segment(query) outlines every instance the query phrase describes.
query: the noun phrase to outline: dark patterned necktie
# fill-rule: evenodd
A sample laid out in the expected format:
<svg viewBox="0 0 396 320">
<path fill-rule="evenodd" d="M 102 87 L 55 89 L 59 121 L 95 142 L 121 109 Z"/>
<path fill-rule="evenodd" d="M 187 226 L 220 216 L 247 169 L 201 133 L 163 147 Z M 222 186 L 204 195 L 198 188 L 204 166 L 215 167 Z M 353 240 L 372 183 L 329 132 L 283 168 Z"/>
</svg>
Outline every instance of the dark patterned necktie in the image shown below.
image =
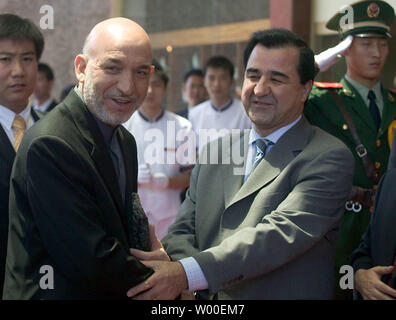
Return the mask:
<svg viewBox="0 0 396 320">
<path fill-rule="evenodd" d="M 369 111 L 372 117 L 376 127 L 377 131 L 378 131 L 381 122 L 381 118 L 380 114 L 379 109 L 375 101 L 376 97 L 375 92 L 374 94 L 373 90 L 370 90 L 368 94 L 369 104 Z"/>
</svg>

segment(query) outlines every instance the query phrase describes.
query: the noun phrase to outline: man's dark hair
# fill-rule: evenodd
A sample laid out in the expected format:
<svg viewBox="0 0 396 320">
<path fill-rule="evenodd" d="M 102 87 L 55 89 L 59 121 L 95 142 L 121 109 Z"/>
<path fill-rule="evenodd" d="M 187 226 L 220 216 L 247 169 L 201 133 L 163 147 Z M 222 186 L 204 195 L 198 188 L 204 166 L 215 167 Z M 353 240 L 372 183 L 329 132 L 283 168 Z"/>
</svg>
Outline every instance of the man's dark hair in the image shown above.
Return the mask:
<svg viewBox="0 0 396 320">
<path fill-rule="evenodd" d="M 285 29 L 270 29 L 266 30 L 260 31 L 254 33 L 251 39 L 250 39 L 244 52 L 243 62 L 246 69 L 249 58 L 256 45 L 259 44 L 269 49 L 275 49 L 289 47 L 293 47 L 299 49 L 300 54 L 297 69 L 300 79 L 301 84 L 306 84 L 309 80 L 313 80 L 316 74 L 316 71 L 314 63 L 314 53 L 302 39 L 295 33 Z"/>
<path fill-rule="evenodd" d="M 186 83 L 188 79 L 192 76 L 197 76 L 204 77 L 204 74 L 202 70 L 200 69 L 193 69 L 189 70 L 189 71 L 185 73 L 183 80 L 184 83 Z"/>
<path fill-rule="evenodd" d="M 157 74 L 161 79 L 164 83 L 166 88 L 169 80 L 169 78 L 166 72 L 159 62 L 157 60 L 153 59 L 152 61 L 152 65 L 153 65 L 155 69 L 154 70 L 155 74 Z"/>
<path fill-rule="evenodd" d="M 209 67 L 210 68 L 214 68 L 218 69 L 219 68 L 224 69 L 228 71 L 231 77 L 232 80 L 234 76 L 234 66 L 232 62 L 227 58 L 223 56 L 215 56 L 213 57 L 212 57 L 207 61 L 205 65 L 204 71 L 205 75 Z"/>
<path fill-rule="evenodd" d="M 44 63 L 39 63 L 38 66 L 38 72 L 41 72 L 45 74 L 47 80 L 50 81 L 54 80 L 54 74 L 52 69 L 48 64 Z"/>
<path fill-rule="evenodd" d="M 44 39 L 42 34 L 38 27 L 34 23 L 28 19 L 25 19 L 13 14 L 0 14 L 0 39 L 28 40 L 31 40 L 34 44 L 35 47 L 37 60 L 39 60 L 43 51 L 44 47 Z"/>
</svg>

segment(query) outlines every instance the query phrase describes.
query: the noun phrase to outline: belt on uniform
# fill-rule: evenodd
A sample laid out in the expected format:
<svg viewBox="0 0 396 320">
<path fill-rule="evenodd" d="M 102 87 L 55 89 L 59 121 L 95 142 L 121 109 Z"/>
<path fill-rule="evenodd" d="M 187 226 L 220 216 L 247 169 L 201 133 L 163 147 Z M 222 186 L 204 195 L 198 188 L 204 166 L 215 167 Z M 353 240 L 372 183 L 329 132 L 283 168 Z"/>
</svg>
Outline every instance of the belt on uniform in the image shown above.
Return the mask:
<svg viewBox="0 0 396 320">
<path fill-rule="evenodd" d="M 356 213 L 361 211 L 363 206 L 366 207 L 370 208 L 374 205 L 375 195 L 375 191 L 371 189 L 367 189 L 356 186 L 353 186 L 348 197 L 347 201 L 345 205 L 346 210 L 356 212 Z"/>
</svg>

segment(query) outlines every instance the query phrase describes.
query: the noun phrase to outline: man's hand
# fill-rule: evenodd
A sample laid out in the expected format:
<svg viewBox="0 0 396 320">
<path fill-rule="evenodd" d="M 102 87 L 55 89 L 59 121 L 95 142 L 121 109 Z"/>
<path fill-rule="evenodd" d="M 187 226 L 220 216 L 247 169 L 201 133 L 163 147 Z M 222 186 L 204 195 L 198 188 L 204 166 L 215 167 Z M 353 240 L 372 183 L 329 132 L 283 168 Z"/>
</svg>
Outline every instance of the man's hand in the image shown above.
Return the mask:
<svg viewBox="0 0 396 320">
<path fill-rule="evenodd" d="M 390 287 L 381 281 L 381 276 L 392 273 L 394 268 L 393 266 L 384 267 L 382 266 L 378 266 L 367 270 L 363 269 L 359 269 L 355 274 L 355 287 L 358 292 L 362 295 L 363 299 L 368 300 L 396 300 L 396 290 Z"/>
<path fill-rule="evenodd" d="M 148 260 L 153 260 L 170 261 L 170 259 L 163 247 L 161 243 L 155 234 L 155 230 L 154 225 L 149 225 L 149 232 L 151 247 L 151 251 L 149 251 L 149 252 L 136 249 L 130 249 L 130 253 L 138 259 L 143 261 Z"/>
<path fill-rule="evenodd" d="M 159 261 L 142 261 L 143 264 L 153 269 L 155 273 L 143 282 L 132 288 L 127 293 L 127 297 L 137 300 L 171 300 L 177 298 L 184 290 L 188 288 L 188 281 L 183 267 L 179 262 Z"/>
</svg>

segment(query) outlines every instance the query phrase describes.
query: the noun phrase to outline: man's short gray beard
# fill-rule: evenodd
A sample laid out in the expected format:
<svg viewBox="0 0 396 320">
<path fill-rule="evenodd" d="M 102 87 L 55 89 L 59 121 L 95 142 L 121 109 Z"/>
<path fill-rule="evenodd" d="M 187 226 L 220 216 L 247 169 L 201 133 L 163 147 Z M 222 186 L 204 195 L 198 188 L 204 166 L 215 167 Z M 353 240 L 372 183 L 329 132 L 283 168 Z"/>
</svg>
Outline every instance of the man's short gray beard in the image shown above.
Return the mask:
<svg viewBox="0 0 396 320">
<path fill-rule="evenodd" d="M 93 83 L 91 82 L 89 77 L 87 77 L 84 85 L 83 92 L 83 97 L 84 101 L 88 108 L 95 117 L 104 123 L 113 127 L 115 127 L 127 121 L 131 116 L 126 116 L 121 119 L 108 113 L 105 109 L 104 103 L 97 93 L 96 89 Z"/>
</svg>

